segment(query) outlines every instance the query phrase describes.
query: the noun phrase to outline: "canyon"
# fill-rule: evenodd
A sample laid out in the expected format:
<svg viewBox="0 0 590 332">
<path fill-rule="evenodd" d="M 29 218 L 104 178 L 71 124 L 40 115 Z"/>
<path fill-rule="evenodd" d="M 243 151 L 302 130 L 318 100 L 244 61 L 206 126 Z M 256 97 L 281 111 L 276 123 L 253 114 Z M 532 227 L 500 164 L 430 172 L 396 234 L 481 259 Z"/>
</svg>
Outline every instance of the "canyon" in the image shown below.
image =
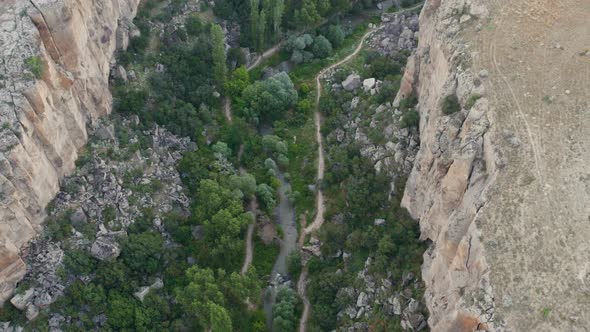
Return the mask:
<svg viewBox="0 0 590 332">
<path fill-rule="evenodd" d="M 414 94 L 420 115 L 419 148 L 413 165 L 403 164 L 409 175 L 401 203 L 420 224 L 421 238 L 429 244 L 422 268 L 429 327 L 434 331 L 584 331 L 590 319 L 587 300 L 589 289 L 588 242 L 590 213 L 589 132 L 590 28 L 586 21 L 590 12 L 590 4 L 585 0 L 532 0 L 519 4 L 505 0 L 432 0 L 425 3 L 419 18 L 419 45 L 409 59 L 394 108 Z M 79 151 L 88 142 L 88 127 L 111 112 L 112 98 L 108 85 L 116 51 L 127 47 L 130 37 L 138 33 L 132 22 L 140 0 L 5 0 L 0 2 L 0 48 L 2 52 L 0 71 L 0 303 L 10 298 L 27 269 L 21 256 L 26 255 L 28 242 L 41 231 L 46 207 L 59 190 L 62 179 L 74 170 Z M 38 75 L 32 63 L 40 62 L 42 71 Z"/>
</svg>

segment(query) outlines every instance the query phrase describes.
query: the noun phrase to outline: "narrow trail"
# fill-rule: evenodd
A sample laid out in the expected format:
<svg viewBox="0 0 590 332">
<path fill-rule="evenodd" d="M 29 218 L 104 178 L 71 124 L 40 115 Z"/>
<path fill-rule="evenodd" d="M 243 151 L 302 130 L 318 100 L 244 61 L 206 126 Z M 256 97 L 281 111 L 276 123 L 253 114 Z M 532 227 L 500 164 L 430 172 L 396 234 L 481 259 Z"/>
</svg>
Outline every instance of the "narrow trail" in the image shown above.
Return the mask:
<svg viewBox="0 0 590 332">
<path fill-rule="evenodd" d="M 249 225 L 248 226 L 246 238 L 245 251 L 245 256 L 243 265 L 240 272 L 241 275 L 245 275 L 249 268 L 252 263 L 253 257 L 253 248 L 252 241 L 255 225 L 256 220 L 255 222 Z M 253 211 L 252 209 L 252 205 L 254 205 L 255 199 L 252 199 L 250 204 L 251 206 L 250 210 Z"/>
<path fill-rule="evenodd" d="M 349 61 L 361 51 L 365 41 L 371 34 L 382 28 L 382 26 L 378 28 L 370 30 L 364 34 L 354 51 L 343 59 L 325 68 L 319 72 L 315 79 L 316 83 L 316 95 L 314 119 L 316 130 L 316 139 L 318 146 L 318 159 L 317 180 L 318 186 L 316 200 L 316 207 L 317 211 L 313 222 L 304 229 L 305 234 L 309 234 L 321 227 L 324 221 L 324 214 L 325 210 L 323 193 L 319 185 L 323 179 L 325 170 L 325 163 L 323 143 L 323 139 L 321 133 L 321 125 L 322 119 L 319 107 L 322 91 L 321 79 L 326 73 L 343 64 Z"/>
<path fill-rule="evenodd" d="M 324 222 L 325 204 L 323 193 L 320 187 L 321 181 L 323 179 L 325 170 L 325 163 L 323 143 L 323 139 L 321 133 L 321 125 L 322 119 L 319 107 L 322 91 L 321 80 L 325 74 L 339 66 L 346 63 L 356 56 L 361 50 L 367 38 L 377 31 L 383 28 L 384 24 L 378 27 L 370 30 L 363 35 L 356 48 L 353 52 L 341 60 L 321 70 L 315 78 L 316 84 L 316 97 L 314 118 L 316 130 L 316 139 L 318 146 L 318 160 L 317 181 L 318 187 L 316 201 L 316 215 L 313 222 L 302 230 L 299 241 L 300 247 L 304 243 L 306 235 L 320 229 Z M 311 305 L 307 296 L 306 290 L 308 273 L 307 266 L 304 266 L 300 275 L 297 285 L 297 290 L 303 304 L 303 310 L 299 325 L 299 332 L 305 332 L 311 309 Z M 424 3 L 420 3 L 412 7 L 399 11 L 398 15 L 420 8 Z"/>
<path fill-rule="evenodd" d="M 353 52 L 341 60 L 321 70 L 316 77 L 316 98 L 314 118 L 316 130 L 316 139 L 318 146 L 317 195 L 316 198 L 316 215 L 313 222 L 302 231 L 299 243 L 303 244 L 306 235 L 311 233 L 316 230 L 320 229 L 324 222 L 325 204 L 322 189 L 321 191 L 320 184 L 324 176 L 325 168 L 325 163 L 323 141 L 321 133 L 321 125 L 322 119 L 319 107 L 322 90 L 321 80 L 326 73 L 339 66 L 349 61 L 361 51 L 365 41 L 371 34 L 384 26 L 378 28 L 369 30 L 361 39 L 356 48 Z M 297 285 L 297 290 L 303 304 L 303 310 L 299 325 L 299 332 L 305 332 L 309 318 L 311 307 L 306 291 L 307 281 L 307 265 L 302 270 Z"/>
<path fill-rule="evenodd" d="M 258 203 L 255 195 L 250 199 L 250 203 L 248 209 L 253 214 L 254 218 L 253 223 L 248 225 L 245 242 L 245 250 L 244 261 L 240 273 L 241 275 L 245 275 L 252 263 L 253 259 L 253 243 L 252 241 L 257 219 Z M 240 147 L 238 154 L 238 162 L 240 162 L 244 149 L 243 143 Z M 240 174 L 246 173 L 245 169 L 240 166 L 239 170 Z"/>
</svg>

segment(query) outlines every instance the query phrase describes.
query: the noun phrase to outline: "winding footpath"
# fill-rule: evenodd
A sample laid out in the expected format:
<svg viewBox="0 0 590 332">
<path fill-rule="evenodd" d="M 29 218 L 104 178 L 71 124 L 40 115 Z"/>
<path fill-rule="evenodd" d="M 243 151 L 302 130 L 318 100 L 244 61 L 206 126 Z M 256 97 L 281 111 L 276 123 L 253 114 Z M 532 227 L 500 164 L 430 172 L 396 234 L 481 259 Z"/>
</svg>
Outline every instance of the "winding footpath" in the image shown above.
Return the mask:
<svg viewBox="0 0 590 332">
<path fill-rule="evenodd" d="M 314 118 L 316 130 L 316 139 L 318 146 L 317 195 L 316 198 L 316 214 L 313 223 L 304 228 L 300 236 L 299 245 L 302 246 L 305 240 L 306 235 L 320 229 L 324 222 L 325 204 L 323 193 L 320 186 L 325 170 L 325 163 L 323 143 L 323 139 L 321 133 L 321 125 L 322 119 L 319 107 L 322 90 L 322 86 L 321 81 L 324 75 L 334 69 L 348 62 L 356 56 L 361 50 L 367 38 L 377 31 L 383 28 L 384 24 L 378 27 L 370 30 L 364 34 L 354 51 L 343 59 L 321 70 L 316 77 L 316 97 Z M 299 332 L 305 332 L 309 318 L 311 306 L 306 292 L 308 269 L 304 265 L 297 284 L 297 290 L 303 304 L 303 310 L 299 325 Z M 399 11 L 398 15 L 420 8 L 424 3 L 420 3 L 412 7 Z"/>
<path fill-rule="evenodd" d="M 370 35 L 382 28 L 382 26 L 371 30 L 364 34 L 354 51 L 343 59 L 321 70 L 316 77 L 316 98 L 314 118 L 316 130 L 316 139 L 318 146 L 317 193 L 316 200 L 316 214 L 313 223 L 306 227 L 302 232 L 300 236 L 300 245 L 304 242 L 305 236 L 315 231 L 320 229 L 324 222 L 325 204 L 322 189 L 321 191 L 320 184 L 324 176 L 325 168 L 325 163 L 323 143 L 323 139 L 321 133 L 321 125 L 322 119 L 319 107 L 322 91 L 322 86 L 321 81 L 324 75 L 328 72 L 349 61 L 353 58 L 361 51 L 365 41 Z M 303 304 L 303 310 L 299 325 L 299 332 L 305 332 L 310 312 L 310 303 L 306 293 L 307 279 L 307 265 L 302 270 L 297 285 L 297 290 Z"/>
</svg>

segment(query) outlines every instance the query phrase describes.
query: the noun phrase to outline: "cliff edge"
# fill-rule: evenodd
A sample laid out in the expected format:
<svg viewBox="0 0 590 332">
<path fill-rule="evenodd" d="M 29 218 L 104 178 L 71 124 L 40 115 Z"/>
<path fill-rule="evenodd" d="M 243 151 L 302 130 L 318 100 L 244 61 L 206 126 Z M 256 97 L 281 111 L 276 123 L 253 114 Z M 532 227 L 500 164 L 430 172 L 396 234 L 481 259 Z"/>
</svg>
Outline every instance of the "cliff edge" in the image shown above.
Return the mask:
<svg viewBox="0 0 590 332">
<path fill-rule="evenodd" d="M 5 0 L 0 3 L 0 156 L 0 303 L 8 298 L 27 269 L 20 257 L 23 247 L 39 230 L 45 214 L 44 208 L 59 190 L 59 179 L 73 170 L 78 151 L 87 141 L 86 124 L 110 112 L 112 99 L 108 87 L 108 77 L 116 49 L 128 47 L 128 33 L 133 27 L 131 20 L 135 15 L 140 0 Z"/>
<path fill-rule="evenodd" d="M 534 0 L 517 3 L 506 0 L 432 0 L 426 2 L 420 18 L 420 40 L 418 49 L 407 69 L 401 91 L 407 95 L 413 90 L 419 99 L 421 147 L 406 187 L 403 204 L 420 223 L 423 240 L 433 241 L 424 256 L 423 276 L 427 289 L 425 297 L 430 313 L 429 324 L 434 331 L 586 331 L 590 319 L 588 298 L 590 281 L 589 271 L 590 201 L 590 112 L 589 108 L 590 92 L 590 3 L 585 0 Z"/>
</svg>

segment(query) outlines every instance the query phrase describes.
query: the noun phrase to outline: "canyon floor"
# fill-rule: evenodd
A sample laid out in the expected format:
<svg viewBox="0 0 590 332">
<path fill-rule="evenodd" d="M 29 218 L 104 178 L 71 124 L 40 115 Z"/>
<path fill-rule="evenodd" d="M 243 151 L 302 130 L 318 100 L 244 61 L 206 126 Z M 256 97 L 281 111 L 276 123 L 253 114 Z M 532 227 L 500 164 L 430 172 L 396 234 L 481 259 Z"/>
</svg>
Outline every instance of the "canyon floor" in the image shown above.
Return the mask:
<svg viewBox="0 0 590 332">
<path fill-rule="evenodd" d="M 495 134 L 507 164 L 498 177 L 495 187 L 488 195 L 488 202 L 479 223 L 491 268 L 491 281 L 494 286 L 497 320 L 503 320 L 516 331 L 586 331 L 589 320 L 590 266 L 589 258 L 590 214 L 590 112 L 589 108 L 590 94 L 590 3 L 586 0 L 536 0 L 521 2 L 490 0 L 490 18 L 479 32 L 467 31 L 479 55 L 474 68 L 489 71 L 487 85 Z"/>
</svg>

